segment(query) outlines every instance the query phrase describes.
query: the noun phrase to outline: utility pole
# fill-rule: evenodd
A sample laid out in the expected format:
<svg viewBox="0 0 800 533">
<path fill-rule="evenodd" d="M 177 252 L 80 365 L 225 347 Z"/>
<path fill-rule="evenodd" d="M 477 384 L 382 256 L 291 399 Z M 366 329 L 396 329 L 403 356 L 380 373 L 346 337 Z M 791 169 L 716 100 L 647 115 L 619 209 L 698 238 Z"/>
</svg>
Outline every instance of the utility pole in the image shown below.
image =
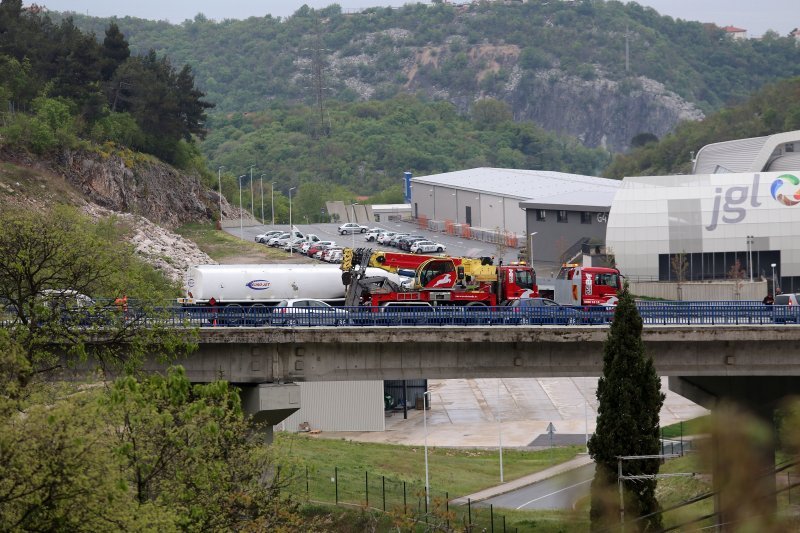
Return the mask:
<svg viewBox="0 0 800 533">
<path fill-rule="evenodd" d="M 250 178 L 251 200 L 251 214 L 255 219 L 254 214 L 254 208 L 253 203 L 254 199 L 253 184 L 253 169 L 255 165 L 251 165 L 250 168 Z"/>
</svg>

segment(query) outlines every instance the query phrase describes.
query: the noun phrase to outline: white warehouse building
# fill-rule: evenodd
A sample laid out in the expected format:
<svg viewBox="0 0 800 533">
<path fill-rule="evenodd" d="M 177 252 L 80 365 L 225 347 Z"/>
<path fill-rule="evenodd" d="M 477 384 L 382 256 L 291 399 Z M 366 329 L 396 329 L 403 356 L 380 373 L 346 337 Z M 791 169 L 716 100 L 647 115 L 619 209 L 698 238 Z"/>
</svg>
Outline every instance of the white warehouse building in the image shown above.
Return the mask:
<svg viewBox="0 0 800 533">
<path fill-rule="evenodd" d="M 630 277 L 665 281 L 675 279 L 673 257 L 683 254 L 688 261 L 687 280 L 728 279 L 737 259 L 746 279 L 766 279 L 784 292 L 800 292 L 800 240 L 797 229 L 800 221 L 800 130 L 764 137 L 737 140 L 709 145 L 698 152 L 694 167 L 695 173 L 690 175 L 626 177 L 611 206 L 606 237 L 607 249 L 613 254 L 622 273 Z"/>
<path fill-rule="evenodd" d="M 548 198 L 557 196 L 562 198 L 574 193 L 590 193 L 595 190 L 607 190 L 610 183 L 615 187 L 620 183 L 616 180 L 611 180 L 589 176 L 549 171 L 488 168 L 476 168 L 465 170 L 411 178 L 411 202 L 413 217 L 436 221 L 463 224 L 479 229 L 503 231 L 522 236 L 526 235 L 526 214 L 519 204 L 524 201 L 544 202 Z"/>
</svg>

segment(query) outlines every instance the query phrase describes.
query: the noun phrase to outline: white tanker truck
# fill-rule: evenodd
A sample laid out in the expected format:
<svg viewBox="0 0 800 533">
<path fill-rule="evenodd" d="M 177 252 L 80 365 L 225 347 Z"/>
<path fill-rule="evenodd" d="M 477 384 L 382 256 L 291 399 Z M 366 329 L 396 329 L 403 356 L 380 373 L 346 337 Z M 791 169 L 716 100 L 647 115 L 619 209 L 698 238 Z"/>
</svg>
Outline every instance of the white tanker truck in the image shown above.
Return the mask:
<svg viewBox="0 0 800 533">
<path fill-rule="evenodd" d="M 184 280 L 185 297 L 178 299 L 178 303 L 187 306 L 208 306 L 212 297 L 217 305 L 222 306 L 235 304 L 243 306 L 256 305 L 274 305 L 285 299 L 298 298 L 313 298 L 332 303 L 344 304 L 345 286 L 342 281 L 342 272 L 337 265 L 307 264 L 243 264 L 239 265 L 201 265 L 189 267 Z M 367 275 L 384 276 L 397 283 L 402 279 L 398 276 L 382 270 L 370 268 Z"/>
</svg>

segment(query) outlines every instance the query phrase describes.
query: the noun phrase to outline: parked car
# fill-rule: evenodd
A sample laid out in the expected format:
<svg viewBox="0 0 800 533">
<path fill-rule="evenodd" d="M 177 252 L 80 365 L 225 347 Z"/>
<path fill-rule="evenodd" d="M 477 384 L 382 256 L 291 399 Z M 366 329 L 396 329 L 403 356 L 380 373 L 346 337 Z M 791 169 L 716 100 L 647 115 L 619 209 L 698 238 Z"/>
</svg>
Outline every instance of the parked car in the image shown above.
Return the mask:
<svg viewBox="0 0 800 533">
<path fill-rule="evenodd" d="M 342 252 L 343 250 L 342 248 L 337 246 L 338 247 L 329 247 L 324 251 L 322 257 L 320 258 L 324 261 L 329 262 L 333 262 L 332 260 L 333 254 L 337 251 Z"/>
<path fill-rule="evenodd" d="M 280 230 L 272 230 L 255 236 L 255 242 L 265 244 L 271 238 L 278 235 L 284 233 Z"/>
<path fill-rule="evenodd" d="M 411 234 L 405 233 L 396 233 L 389 241 L 388 243 L 384 242 L 384 244 L 388 244 L 389 246 L 396 247 L 398 246 L 398 241 L 402 238 L 409 236 Z"/>
<path fill-rule="evenodd" d="M 388 245 L 388 241 L 390 241 L 397 233 L 398 232 L 388 231 L 378 235 L 377 239 L 376 237 L 377 242 L 381 244 Z"/>
<path fill-rule="evenodd" d="M 335 247 L 335 245 L 323 245 L 318 248 L 316 252 L 314 253 L 313 258 L 323 260 L 323 257 L 326 251 L 327 251 L 331 248 Z"/>
<path fill-rule="evenodd" d="M 774 315 L 774 322 L 779 323 L 793 322 L 797 323 L 800 313 L 800 295 L 796 293 L 789 293 L 785 294 L 779 294 L 774 297 L 773 311 Z"/>
<path fill-rule="evenodd" d="M 366 231 L 365 240 L 368 242 L 376 241 L 378 236 L 387 230 L 380 228 L 371 228 Z"/>
<path fill-rule="evenodd" d="M 520 298 L 510 302 L 507 306 L 514 310 L 510 317 L 506 315 L 506 322 L 516 324 L 576 324 L 580 319 L 580 315 L 579 311 L 571 307 L 562 305 L 548 298 Z"/>
<path fill-rule="evenodd" d="M 411 235 L 398 240 L 397 247 L 404 251 L 409 251 L 412 243 L 419 241 L 427 239 L 423 236 L 419 235 Z"/>
<path fill-rule="evenodd" d="M 282 239 L 287 239 L 291 236 L 288 232 L 284 232 L 269 238 L 266 243 L 269 246 L 274 247 L 276 246 L 278 241 Z"/>
<path fill-rule="evenodd" d="M 295 239 L 288 240 L 283 247 L 284 251 L 299 251 L 301 247 L 306 241 L 298 238 L 293 238 Z"/>
<path fill-rule="evenodd" d="M 323 301 L 315 299 L 286 299 L 278 303 L 272 312 L 272 324 L 281 325 L 305 325 L 309 326 L 320 325 L 340 325 L 348 323 L 350 317 L 347 312 L 343 309 L 333 307 Z"/>
<path fill-rule="evenodd" d="M 330 246 L 335 246 L 336 243 L 333 241 L 319 241 L 310 245 L 305 253 L 310 257 L 314 257 L 318 250 L 319 251 L 325 247 Z"/>
<path fill-rule="evenodd" d="M 331 263 L 341 263 L 343 258 L 343 250 L 340 248 L 333 248 L 327 257 L 327 261 Z"/>
<path fill-rule="evenodd" d="M 425 240 L 421 240 L 412 243 L 409 250 L 410 252 L 419 254 L 424 253 L 441 253 L 446 250 L 446 246 L 441 244 L 430 241 Z"/>
<path fill-rule="evenodd" d="M 357 233 L 364 233 L 368 230 L 367 226 L 363 226 L 356 223 L 346 223 L 338 227 L 338 231 L 340 235 L 350 234 Z"/>
</svg>

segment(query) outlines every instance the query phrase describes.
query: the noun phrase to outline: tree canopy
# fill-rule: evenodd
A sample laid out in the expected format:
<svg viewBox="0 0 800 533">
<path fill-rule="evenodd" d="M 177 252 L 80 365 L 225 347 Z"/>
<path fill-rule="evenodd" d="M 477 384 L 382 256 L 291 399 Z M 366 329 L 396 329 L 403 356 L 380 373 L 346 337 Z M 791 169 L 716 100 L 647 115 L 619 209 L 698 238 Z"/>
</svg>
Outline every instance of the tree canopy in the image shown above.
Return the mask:
<svg viewBox="0 0 800 533">
<path fill-rule="evenodd" d="M 599 403 L 596 429 L 588 444 L 589 452 L 596 464 L 596 472 L 592 483 L 590 516 L 593 530 L 598 531 L 617 527 L 619 504 L 617 490 L 619 456 L 653 456 L 661 453 L 659 434 L 659 413 L 665 397 L 652 360 L 646 356 L 642 338 L 642 320 L 626 283 L 619 300 L 604 348 L 603 373 L 598 383 L 597 396 Z M 624 505 L 627 519 L 652 514 L 659 508 L 655 495 L 656 482 L 654 478 L 624 482 Z M 622 475 L 653 475 L 658 473 L 659 459 L 648 458 L 622 461 Z M 661 517 L 657 514 L 637 523 L 634 527 L 641 531 L 653 531 L 661 529 Z"/>
<path fill-rule="evenodd" d="M 93 33 L 82 33 L 69 17 L 56 24 L 46 15 L 22 8 L 20 0 L 0 0 L 0 74 L 0 114 L 6 118 L 0 127 L 0 145 L 21 146 L 42 154 L 59 147 L 76 143 L 78 138 L 89 137 L 98 142 L 112 141 L 159 157 L 173 164 L 180 161 L 180 143 L 205 135 L 206 110 L 213 106 L 203 100 L 204 94 L 195 87 L 193 72 L 188 65 L 177 71 L 166 57 L 160 57 L 152 50 L 142 56 L 131 56 L 129 46 L 117 24 L 111 23 L 105 31 L 105 38 L 100 44 Z M 43 107 L 59 107 L 60 120 L 55 124 L 41 116 Z"/>
</svg>

